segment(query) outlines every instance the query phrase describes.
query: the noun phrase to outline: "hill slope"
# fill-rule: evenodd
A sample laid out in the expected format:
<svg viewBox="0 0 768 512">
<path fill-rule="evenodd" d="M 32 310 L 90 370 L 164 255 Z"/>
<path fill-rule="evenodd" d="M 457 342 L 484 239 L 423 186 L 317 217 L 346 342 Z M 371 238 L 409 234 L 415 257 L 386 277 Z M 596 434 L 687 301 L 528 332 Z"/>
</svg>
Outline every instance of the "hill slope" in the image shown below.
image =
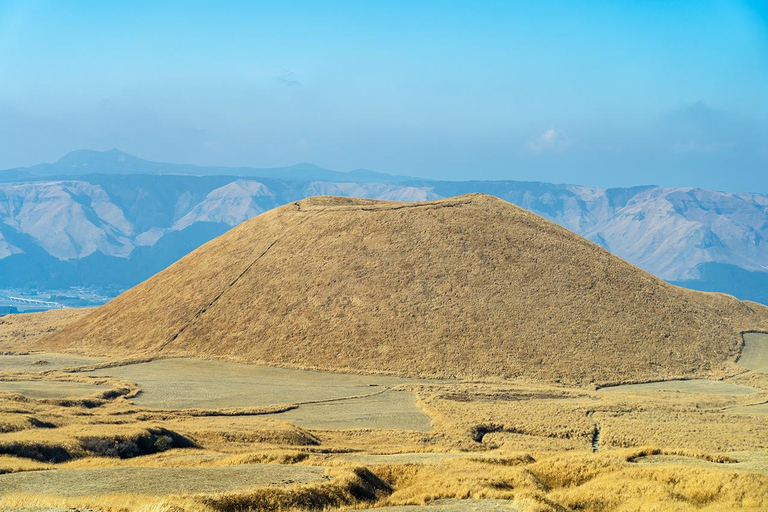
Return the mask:
<svg viewBox="0 0 768 512">
<path fill-rule="evenodd" d="M 674 287 L 617 258 L 600 247 L 532 213 L 490 196 L 475 194 L 430 202 L 402 203 L 332 197 L 311 198 L 274 209 L 244 223 L 44 341 L 45 348 L 100 354 L 214 357 L 281 365 L 426 376 L 524 376 L 578 383 L 638 380 L 705 374 L 734 358 L 740 349 L 740 330 L 768 328 L 768 308 L 722 295 L 701 293 Z"/>
</svg>

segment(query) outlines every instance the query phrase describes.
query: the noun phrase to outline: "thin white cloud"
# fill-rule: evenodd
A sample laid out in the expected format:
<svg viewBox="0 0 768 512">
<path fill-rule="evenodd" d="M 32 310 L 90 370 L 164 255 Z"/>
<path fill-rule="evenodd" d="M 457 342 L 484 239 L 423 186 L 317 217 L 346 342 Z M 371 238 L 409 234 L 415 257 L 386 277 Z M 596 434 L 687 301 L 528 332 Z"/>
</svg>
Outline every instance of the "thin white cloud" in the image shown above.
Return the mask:
<svg viewBox="0 0 768 512">
<path fill-rule="evenodd" d="M 535 153 L 540 153 L 548 151 L 561 151 L 566 149 L 572 145 L 573 141 L 552 127 L 543 133 L 529 141 L 527 145 L 528 150 Z"/>
</svg>

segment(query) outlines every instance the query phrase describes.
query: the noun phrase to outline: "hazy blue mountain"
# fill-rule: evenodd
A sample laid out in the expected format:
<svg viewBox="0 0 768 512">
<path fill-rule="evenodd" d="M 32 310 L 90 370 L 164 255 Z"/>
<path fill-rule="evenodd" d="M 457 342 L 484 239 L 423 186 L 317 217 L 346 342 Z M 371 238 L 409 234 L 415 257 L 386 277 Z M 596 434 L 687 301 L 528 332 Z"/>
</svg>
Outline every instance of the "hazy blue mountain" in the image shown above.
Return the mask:
<svg viewBox="0 0 768 512">
<path fill-rule="evenodd" d="M 148 161 L 128 154 L 116 149 L 106 151 L 79 150 L 70 152 L 54 163 L 45 163 L 26 168 L 18 168 L 0 171 L 0 181 L 14 181 L 22 179 L 52 177 L 64 178 L 94 174 L 123 175 L 151 174 L 158 175 L 234 176 L 268 178 L 291 180 L 352 181 L 369 183 L 382 181 L 389 182 L 399 182 L 414 179 L 406 176 L 398 176 L 362 169 L 345 172 L 332 171 L 309 163 L 303 163 L 281 168 L 265 168 L 198 166 L 189 164 L 164 163 Z"/>
<path fill-rule="evenodd" d="M 743 299 L 768 304 L 768 272 L 749 271 L 733 265 L 722 263 L 706 263 L 699 265 L 697 279 L 689 280 L 673 281 L 674 284 L 702 291 L 719 292 L 727 293 Z"/>
<path fill-rule="evenodd" d="M 282 177 L 253 177 L 232 168 L 210 168 L 149 162 L 116 151 L 104 152 L 81 151 L 68 154 L 55 164 L 44 164 L 23 170 L 0 171 L 0 177 L 26 172 L 28 177 L 0 180 L 0 288 L 33 285 L 42 288 L 89 286 L 123 288 L 136 284 L 227 229 L 271 208 L 312 195 L 338 195 L 407 201 L 420 201 L 473 192 L 492 194 L 537 213 L 597 243 L 621 257 L 666 280 L 699 289 L 726 292 L 745 299 L 768 301 L 768 195 L 738 194 L 691 188 L 643 187 L 608 189 L 534 182 L 498 181 L 428 181 L 365 173 L 367 179 L 351 180 L 353 173 L 338 173 L 308 166 L 275 170 L 246 170 L 253 173 L 270 171 Z"/>
</svg>

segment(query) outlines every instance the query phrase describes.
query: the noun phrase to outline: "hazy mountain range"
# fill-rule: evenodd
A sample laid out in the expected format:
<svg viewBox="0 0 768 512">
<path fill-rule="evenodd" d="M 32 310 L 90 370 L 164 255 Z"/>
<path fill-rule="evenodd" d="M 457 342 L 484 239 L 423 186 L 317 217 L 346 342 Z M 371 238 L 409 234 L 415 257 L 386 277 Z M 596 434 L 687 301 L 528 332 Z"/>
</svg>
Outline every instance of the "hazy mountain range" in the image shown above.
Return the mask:
<svg viewBox="0 0 768 512">
<path fill-rule="evenodd" d="M 35 286 L 45 288 L 73 286 L 128 287 L 156 273 L 186 253 L 248 218 L 280 205 L 313 195 L 337 195 L 408 201 L 428 200 L 474 192 L 491 194 L 535 212 L 599 244 L 615 254 L 664 279 L 700 289 L 728 292 L 746 300 L 768 301 L 768 195 L 731 193 L 700 189 L 647 186 L 610 189 L 532 182 L 502 181 L 433 181 L 361 170 L 345 173 L 306 164 L 277 169 L 207 167 L 151 162 L 114 150 L 105 152 L 76 151 L 51 164 L 0 171 L 0 287 Z"/>
</svg>

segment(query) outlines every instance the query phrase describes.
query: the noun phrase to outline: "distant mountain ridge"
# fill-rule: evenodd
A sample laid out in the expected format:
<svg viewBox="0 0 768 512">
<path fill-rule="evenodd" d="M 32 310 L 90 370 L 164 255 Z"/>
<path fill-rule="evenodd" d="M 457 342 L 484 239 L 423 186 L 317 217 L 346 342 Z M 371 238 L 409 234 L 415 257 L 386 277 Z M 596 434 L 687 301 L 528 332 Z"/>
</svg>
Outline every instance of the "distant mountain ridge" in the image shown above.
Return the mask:
<svg viewBox="0 0 768 512">
<path fill-rule="evenodd" d="M 310 163 L 302 163 L 280 168 L 263 168 L 208 166 L 155 162 L 142 159 L 115 149 L 107 151 L 79 150 L 70 152 L 54 163 L 45 163 L 25 168 L 15 168 L 0 172 L 0 181 L 54 177 L 70 177 L 94 174 L 127 175 L 141 174 L 166 175 L 230 176 L 332 181 L 349 180 L 369 183 L 378 181 L 397 182 L 415 179 L 407 176 L 398 176 L 362 169 L 346 172 L 332 171 Z"/>
<path fill-rule="evenodd" d="M 36 285 L 42 287 L 95 285 L 125 288 L 148 278 L 188 252 L 243 221 L 278 206 L 318 194 L 414 202 L 439 199 L 474 192 L 490 194 L 527 209 L 577 233 L 663 279 L 699 289 L 732 293 L 740 298 L 767 302 L 768 264 L 768 195 L 732 193 L 692 188 L 668 188 L 653 186 L 608 189 L 534 182 L 498 181 L 433 181 L 362 171 L 343 173 L 306 165 L 277 169 L 213 168 L 150 162 L 114 150 L 106 152 L 79 151 L 68 154 L 56 163 L 0 172 L 0 287 Z M 261 177 L 236 174 L 241 171 L 266 175 Z M 364 172 L 369 179 L 354 178 Z"/>
</svg>

